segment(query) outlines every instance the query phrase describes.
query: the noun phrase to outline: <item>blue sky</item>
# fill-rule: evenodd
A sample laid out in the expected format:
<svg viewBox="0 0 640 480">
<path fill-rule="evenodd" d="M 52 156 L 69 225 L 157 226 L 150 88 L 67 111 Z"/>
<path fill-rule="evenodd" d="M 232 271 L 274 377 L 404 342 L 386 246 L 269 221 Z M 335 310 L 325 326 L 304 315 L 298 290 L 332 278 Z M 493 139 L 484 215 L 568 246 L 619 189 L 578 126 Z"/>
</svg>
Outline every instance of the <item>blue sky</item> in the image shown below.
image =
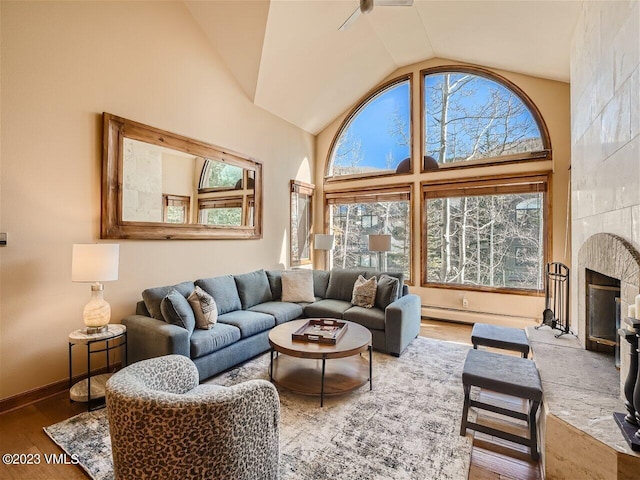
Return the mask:
<svg viewBox="0 0 640 480">
<path fill-rule="evenodd" d="M 360 166 L 371 166 L 382 169 L 386 169 L 386 154 L 391 151 L 396 161 L 394 166 L 409 155 L 410 149 L 407 145 L 402 146 L 397 144 L 396 137 L 392 137 L 389 133 L 392 126 L 391 118 L 396 110 L 405 123 L 405 134 L 409 136 L 409 82 L 407 81 L 393 87 L 376 97 L 357 113 L 343 134 L 349 133 L 361 140 L 363 157 Z"/>
</svg>

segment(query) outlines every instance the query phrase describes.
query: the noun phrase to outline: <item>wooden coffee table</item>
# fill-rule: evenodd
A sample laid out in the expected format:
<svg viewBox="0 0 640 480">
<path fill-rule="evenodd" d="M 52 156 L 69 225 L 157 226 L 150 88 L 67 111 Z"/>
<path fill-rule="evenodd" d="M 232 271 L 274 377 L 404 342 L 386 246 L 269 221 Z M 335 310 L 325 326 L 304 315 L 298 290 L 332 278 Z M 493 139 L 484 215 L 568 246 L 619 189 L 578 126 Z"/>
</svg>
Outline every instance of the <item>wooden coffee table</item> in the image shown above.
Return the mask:
<svg viewBox="0 0 640 480">
<path fill-rule="evenodd" d="M 335 345 L 304 341 L 292 340 L 292 334 L 310 319 L 303 319 L 284 323 L 272 329 L 269 334 L 269 342 L 271 346 L 270 377 L 271 381 L 289 390 L 305 395 L 319 395 L 323 407 L 324 396 L 344 393 L 360 387 L 368 382 L 372 390 L 372 356 L 371 333 L 367 328 L 355 323 L 340 320 L 348 325 L 345 333 Z M 360 354 L 368 350 L 368 359 Z"/>
</svg>

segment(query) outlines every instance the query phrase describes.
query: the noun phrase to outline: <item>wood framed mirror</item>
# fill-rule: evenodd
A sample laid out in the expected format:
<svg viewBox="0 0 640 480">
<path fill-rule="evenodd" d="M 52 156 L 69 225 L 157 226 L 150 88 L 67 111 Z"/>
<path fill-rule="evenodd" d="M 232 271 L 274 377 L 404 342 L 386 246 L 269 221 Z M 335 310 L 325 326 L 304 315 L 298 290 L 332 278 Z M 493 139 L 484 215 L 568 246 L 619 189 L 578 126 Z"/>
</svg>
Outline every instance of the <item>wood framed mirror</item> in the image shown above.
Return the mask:
<svg viewBox="0 0 640 480">
<path fill-rule="evenodd" d="M 262 237 L 262 163 L 247 156 L 196 140 L 148 126 L 103 112 L 103 146 L 101 239 L 256 239 Z"/>
</svg>

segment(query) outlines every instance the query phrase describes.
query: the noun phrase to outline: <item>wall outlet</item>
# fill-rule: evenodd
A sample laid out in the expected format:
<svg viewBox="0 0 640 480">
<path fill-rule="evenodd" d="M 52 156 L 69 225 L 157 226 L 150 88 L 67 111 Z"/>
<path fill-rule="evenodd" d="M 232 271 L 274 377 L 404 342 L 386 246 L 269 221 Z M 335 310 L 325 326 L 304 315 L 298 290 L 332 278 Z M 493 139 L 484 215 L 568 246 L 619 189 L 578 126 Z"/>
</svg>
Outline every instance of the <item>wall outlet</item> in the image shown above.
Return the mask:
<svg viewBox="0 0 640 480">
<path fill-rule="evenodd" d="M 463 308 L 468 309 L 469 307 L 469 303 L 467 298 L 465 297 L 463 297 L 462 300 L 462 304 Z"/>
</svg>

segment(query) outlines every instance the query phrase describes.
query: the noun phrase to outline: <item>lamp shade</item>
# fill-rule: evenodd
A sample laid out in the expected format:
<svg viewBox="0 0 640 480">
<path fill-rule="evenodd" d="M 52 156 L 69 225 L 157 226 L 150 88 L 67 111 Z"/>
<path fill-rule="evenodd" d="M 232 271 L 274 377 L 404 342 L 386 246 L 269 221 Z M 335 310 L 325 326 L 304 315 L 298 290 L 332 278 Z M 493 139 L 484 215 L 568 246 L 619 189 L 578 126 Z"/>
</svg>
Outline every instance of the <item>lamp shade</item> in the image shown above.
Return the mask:
<svg viewBox="0 0 640 480">
<path fill-rule="evenodd" d="M 385 234 L 380 234 L 376 235 L 369 235 L 369 250 L 374 251 L 383 252 L 391 250 L 391 235 Z"/>
<path fill-rule="evenodd" d="M 94 282 L 113 281 L 118 279 L 119 249 L 119 244 L 74 244 L 72 258 L 72 282 Z"/>
<path fill-rule="evenodd" d="M 331 250 L 333 247 L 334 239 L 334 235 L 330 234 L 316 234 L 314 237 L 314 248 L 317 250 Z"/>
</svg>

